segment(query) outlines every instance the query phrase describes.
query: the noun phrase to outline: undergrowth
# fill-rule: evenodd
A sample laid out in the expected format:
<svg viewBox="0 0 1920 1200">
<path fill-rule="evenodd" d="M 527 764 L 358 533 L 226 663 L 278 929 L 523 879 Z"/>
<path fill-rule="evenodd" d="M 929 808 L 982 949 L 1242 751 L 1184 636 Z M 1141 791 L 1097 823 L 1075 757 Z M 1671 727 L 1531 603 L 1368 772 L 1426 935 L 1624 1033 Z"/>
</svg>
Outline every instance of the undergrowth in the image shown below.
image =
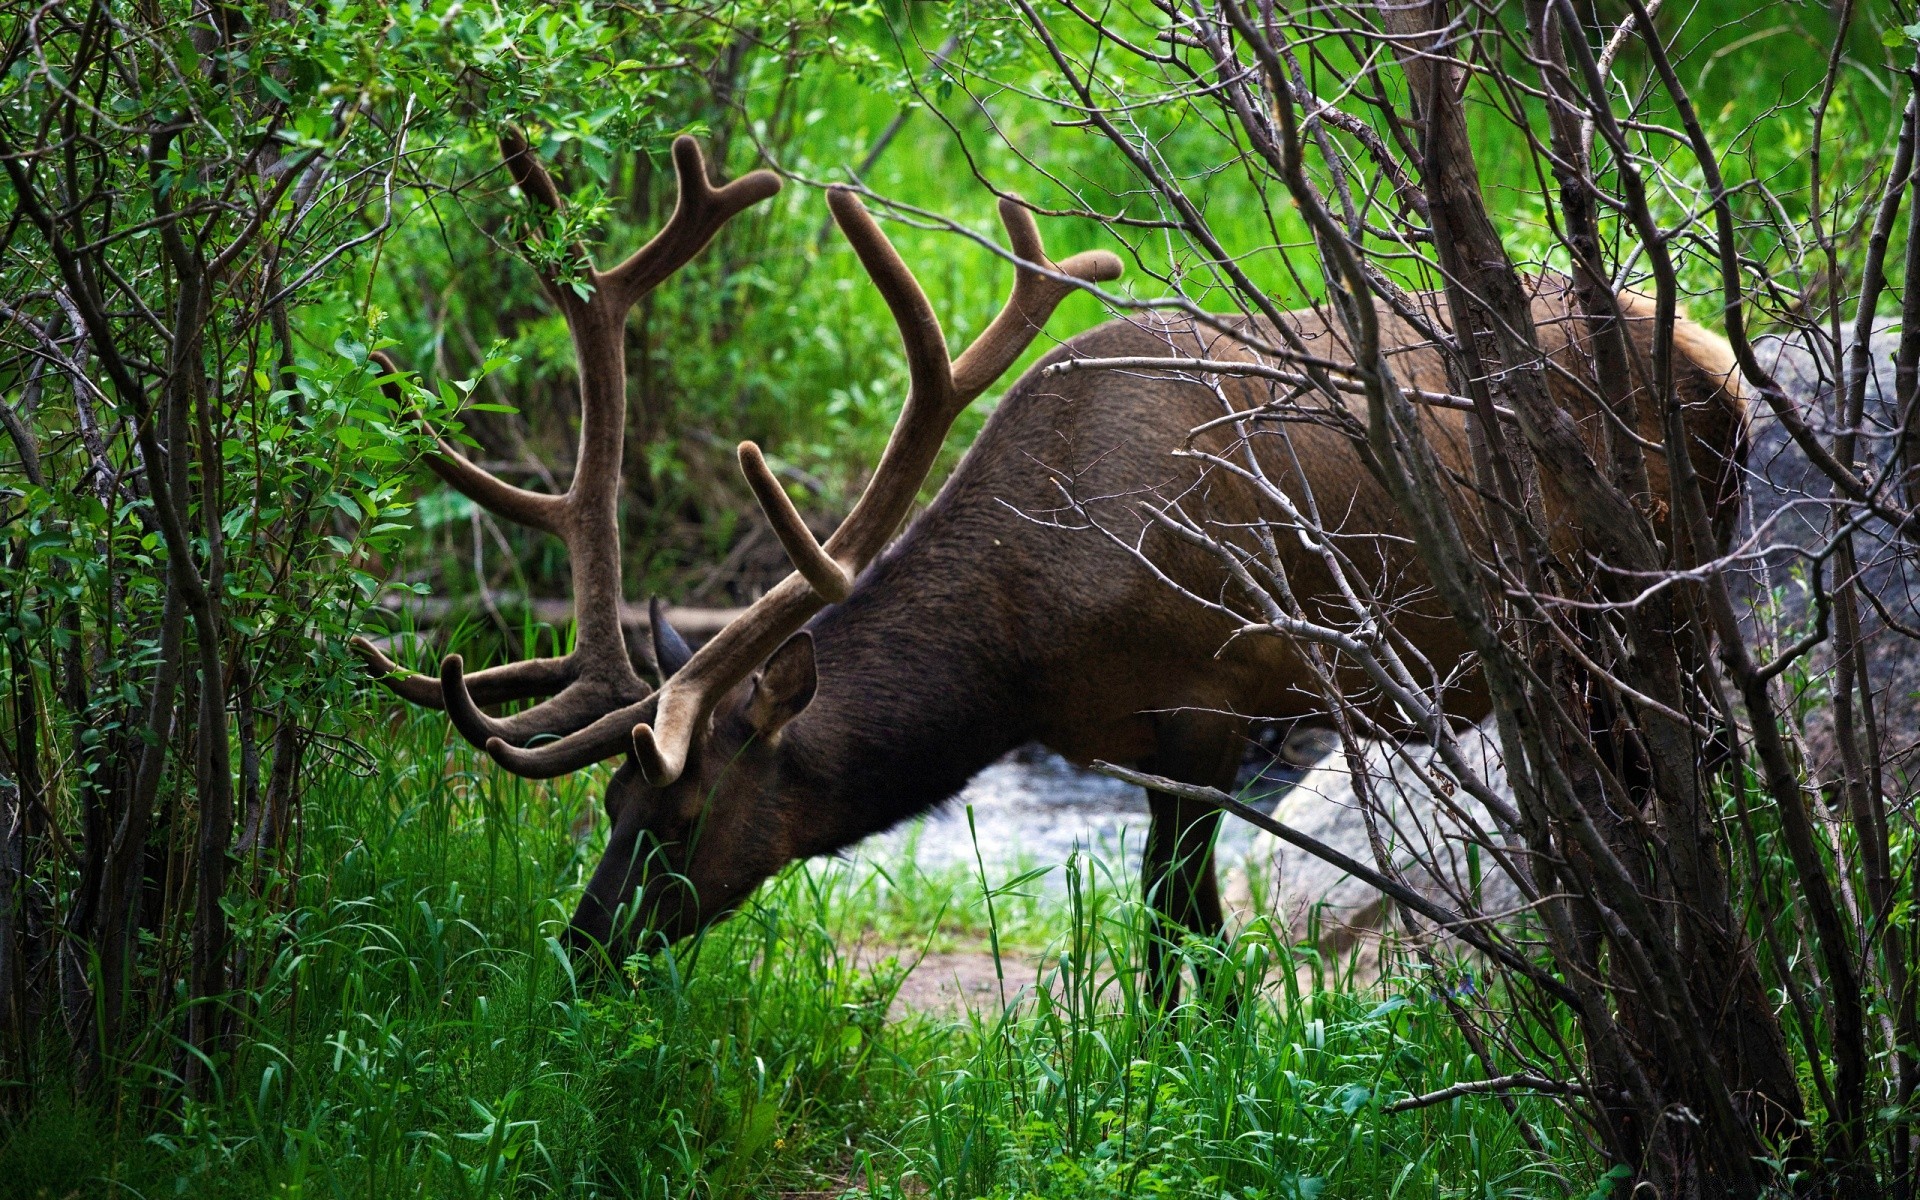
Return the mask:
<svg viewBox="0 0 1920 1200">
<path fill-rule="evenodd" d="M 1596 1171 L 1555 1106 L 1521 1098 L 1517 1111 L 1549 1154 L 1542 1162 L 1499 1102 L 1472 1097 L 1392 1116 L 1383 1103 L 1484 1073 L 1449 1021 L 1437 982 L 1412 977 L 1371 990 L 1344 990 L 1308 955 L 1256 924 L 1224 951 L 1187 947 L 1211 971 L 1209 991 L 1167 1016 L 1142 1001 L 1139 906 L 1104 858 L 1077 855 L 1046 880 L 1027 872 L 924 873 L 903 862 L 823 861 L 788 870 L 742 913 L 670 957 L 628 963 L 630 987 L 578 991 L 555 939 L 595 855 L 596 778 L 542 786 L 504 777 L 446 738 L 438 714 L 420 713 L 366 735 L 391 752 L 357 772 L 339 760 L 321 770 L 306 798 L 295 905 L 285 915 L 236 923 L 261 968 L 259 986 L 231 1000 L 242 1033 L 217 1095 L 193 1102 L 174 1085 L 179 1061 L 149 1046 L 124 1089 L 42 1088 L 48 1099 L 6 1128 L 0 1196 L 391 1197 L 1073 1196 L 1587 1196 Z M 894 1003 L 905 970 L 931 945 L 998 951 L 1007 1001 L 972 1016 L 906 1010 Z"/>
</svg>

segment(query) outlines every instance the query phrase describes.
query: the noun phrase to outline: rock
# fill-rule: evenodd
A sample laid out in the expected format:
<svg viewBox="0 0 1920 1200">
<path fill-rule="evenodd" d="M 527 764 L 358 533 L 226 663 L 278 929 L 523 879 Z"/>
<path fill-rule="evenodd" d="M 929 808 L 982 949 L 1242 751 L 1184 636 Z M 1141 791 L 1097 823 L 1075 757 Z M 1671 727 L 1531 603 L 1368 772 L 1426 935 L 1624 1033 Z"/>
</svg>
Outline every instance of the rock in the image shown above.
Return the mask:
<svg viewBox="0 0 1920 1200">
<path fill-rule="evenodd" d="M 1828 481 L 1804 456 L 1764 402 L 1755 404 L 1740 538 L 1757 540 L 1755 558 L 1738 575 L 1735 600 L 1745 602 L 1749 629 L 1762 634 L 1766 625 L 1785 630 L 1784 645 L 1813 619 L 1810 591 L 1794 575 L 1805 571 L 1807 551 L 1825 542 L 1830 511 Z M 1862 615 L 1862 633 L 1880 727 L 1887 751 L 1904 748 L 1920 725 L 1920 642 L 1899 633 L 1870 604 Z M 1855 537 L 1864 586 L 1897 623 L 1920 627 L 1920 567 L 1880 522 L 1868 522 Z M 1772 372 L 1824 444 L 1830 438 L 1837 371 L 1801 342 L 1768 337 L 1755 342 L 1761 364 Z M 1880 476 L 1889 468 L 1894 448 L 1893 361 L 1899 336 L 1882 332 L 1872 338 L 1863 416 L 1865 428 L 1857 457 Z M 1828 701 L 1822 686 L 1832 667 L 1830 642 L 1810 655 L 1806 670 L 1815 687 L 1806 697 L 1802 725 L 1817 768 L 1834 753 Z"/>
<path fill-rule="evenodd" d="M 1329 977 L 1351 973 L 1352 982 L 1365 985 L 1379 978 L 1383 950 L 1405 930 L 1396 912 L 1374 887 L 1268 833 L 1258 835 L 1243 865 L 1227 876 L 1227 901 L 1243 921 L 1264 913 L 1279 923 L 1292 943 L 1316 946 Z M 1432 748 L 1415 742 L 1397 753 L 1385 742 L 1368 745 L 1366 778 L 1373 794 L 1378 831 L 1404 881 L 1450 910 L 1461 911 L 1474 897 L 1469 842 L 1496 835 L 1483 805 L 1456 787 L 1448 805 L 1438 801 L 1421 774 L 1433 759 Z M 1277 804 L 1273 816 L 1369 866 L 1376 862 L 1360 802 L 1343 753 L 1338 748 L 1321 759 Z M 1522 907 L 1522 896 L 1488 853 L 1481 849 L 1478 910 L 1487 915 L 1513 914 Z M 1491 722 L 1461 738 L 1466 759 L 1501 795 L 1509 795 Z"/>
</svg>

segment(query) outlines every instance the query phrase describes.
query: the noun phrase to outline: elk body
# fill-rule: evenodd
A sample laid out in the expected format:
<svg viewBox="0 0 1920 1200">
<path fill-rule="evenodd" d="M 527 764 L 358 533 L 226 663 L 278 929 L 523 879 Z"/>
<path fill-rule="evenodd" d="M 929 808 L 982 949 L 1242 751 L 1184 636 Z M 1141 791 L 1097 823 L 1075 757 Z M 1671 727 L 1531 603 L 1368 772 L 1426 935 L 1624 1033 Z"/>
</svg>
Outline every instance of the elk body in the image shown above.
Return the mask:
<svg viewBox="0 0 1920 1200">
<path fill-rule="evenodd" d="M 583 674 L 561 659 L 465 675 L 453 656 L 438 679 L 405 675 L 368 645 L 362 651 L 390 684 L 414 702 L 446 707 L 460 731 L 513 772 L 544 778 L 621 756 L 608 788 L 609 843 L 571 925 L 574 947 L 622 955 L 641 938 L 674 941 L 728 912 L 786 863 L 838 850 L 938 805 L 1008 750 L 1037 741 L 1076 761 L 1125 761 L 1182 782 L 1230 787 L 1251 719 L 1314 717 L 1325 703 L 1298 643 L 1260 624 L 1221 557 L 1153 513 L 1194 511 L 1253 551 L 1267 529 L 1302 615 L 1352 624 L 1324 559 L 1282 528 L 1258 477 L 1316 511 L 1358 583 L 1387 604 L 1394 638 L 1428 665 L 1449 714 L 1474 720 L 1487 706 L 1464 640 L 1432 597 L 1392 501 L 1363 465 L 1348 417 L 1365 417 L 1362 399 L 1308 420 L 1222 421 L 1272 401 L 1273 379 L 1227 369 L 1257 359 L 1246 347 L 1291 343 L 1297 361 L 1340 363 L 1344 338 L 1313 312 L 1287 315 L 1292 340 L 1269 327 L 1146 317 L 1114 321 L 1060 344 L 1013 385 L 933 504 L 888 548 L 956 415 L 1014 360 L 1074 283 L 1116 277 L 1118 261 L 1101 253 L 1049 264 L 1025 211 L 1002 205 L 1020 267 L 1008 310 L 956 361 L 923 294 L 854 196 L 831 193 L 833 212 L 893 311 L 905 342 L 913 387 L 875 478 L 833 538 L 816 544 L 750 442 L 741 446 L 741 466 L 798 569 L 700 651 L 691 654 L 654 611 L 655 654 L 664 686 L 649 694 L 604 631 L 594 651 L 617 685 L 574 690 L 500 720 L 478 706 L 552 693 Z M 1676 332 L 1675 394 L 1685 406 L 1695 470 L 1718 488 L 1726 528 L 1745 420 L 1730 353 L 1711 334 L 1683 321 Z M 1217 813 L 1155 793 L 1142 881 L 1161 921 L 1207 934 L 1222 925 L 1210 849 Z M 1385 356 L 1405 389 L 1429 399 L 1421 419 L 1443 467 L 1473 479 L 1467 414 L 1447 405 L 1448 380 L 1439 351 L 1383 309 Z M 1568 289 L 1544 284 L 1534 310 L 1551 389 L 1595 445 L 1630 433 L 1600 410 Z M 1655 404 L 1641 402 L 1649 511 L 1663 510 L 1666 480 Z M 1631 344 L 1647 359 L 1653 322 L 1634 297 L 1622 297 Z M 471 465 L 441 466 L 444 477 L 483 504 L 498 484 L 477 484 Z M 593 581 L 592 596 L 618 598 L 617 558 Z M 1343 689 L 1365 698 L 1370 685 L 1354 670 Z M 686 199 L 697 152 L 681 154 Z M 1561 526 L 1556 548 L 1569 551 L 1580 532 Z M 1260 471 L 1220 469 L 1253 454 Z M 592 626 L 579 590 L 581 646 Z M 1394 717 L 1376 693 L 1375 716 Z"/>
<path fill-rule="evenodd" d="M 631 898 L 650 850 L 692 885 L 662 885 L 639 906 L 642 926 L 673 939 L 732 907 L 787 862 L 836 851 L 938 805 L 1008 750 L 1036 741 L 1073 760 L 1126 762 L 1183 782 L 1231 789 L 1251 719 L 1321 716 L 1324 702 L 1296 646 L 1280 636 L 1234 636 L 1244 624 L 1182 597 L 1180 590 L 1246 607 L 1214 556 L 1147 522 L 1141 510 L 1182 497 L 1224 526 L 1273 520 L 1274 510 L 1247 481 L 1176 455 L 1192 430 L 1222 416 L 1222 396 L 1244 410 L 1268 399 L 1265 387 L 1244 379 L 1213 387 L 1136 369 L 1048 372 L 1059 361 L 1148 357 L 1219 359 L 1236 355 L 1223 339 L 1161 321 L 1122 320 L 1069 339 L 1011 388 L 935 501 L 854 585 L 719 704 L 702 753 L 674 789 L 651 788 L 632 765 L 615 776 L 611 843 L 574 923 L 578 935 L 613 937 L 612 906 Z M 1396 627 L 1439 671 L 1457 675 L 1446 708 L 1464 720 L 1482 717 L 1488 705 L 1457 627 L 1423 591 L 1423 575 L 1391 501 L 1362 465 L 1347 434 L 1325 425 L 1291 424 L 1284 444 L 1255 442 L 1271 477 L 1330 513 L 1377 595 L 1402 598 Z M 1210 852 L 1217 812 L 1153 793 L 1143 883 L 1161 918 L 1204 934 L 1223 920 Z M 1704 479 L 1728 480 L 1742 432 L 1743 404 L 1724 384 L 1735 364 L 1704 330 L 1682 327 L 1681 390 L 1693 407 L 1697 469 Z M 1306 606 L 1338 610 L 1333 581 L 1316 557 L 1294 543 L 1287 574 Z M 1444 463 L 1470 478 L 1464 412 L 1429 409 L 1427 427 Z M 1408 386 L 1445 392 L 1440 356 L 1398 325 Z M 1539 304 L 1543 343 L 1566 354 L 1564 297 L 1554 292 Z M 1305 341 L 1325 354 L 1334 336 L 1310 316 L 1296 316 Z M 1226 428 L 1196 440 L 1226 454 L 1236 433 Z M 1652 320 L 1631 321 L 1644 354 Z M 1357 672 L 1343 682 L 1350 696 L 1367 692 Z M 1664 495 L 1665 470 L 1648 471 Z"/>
</svg>

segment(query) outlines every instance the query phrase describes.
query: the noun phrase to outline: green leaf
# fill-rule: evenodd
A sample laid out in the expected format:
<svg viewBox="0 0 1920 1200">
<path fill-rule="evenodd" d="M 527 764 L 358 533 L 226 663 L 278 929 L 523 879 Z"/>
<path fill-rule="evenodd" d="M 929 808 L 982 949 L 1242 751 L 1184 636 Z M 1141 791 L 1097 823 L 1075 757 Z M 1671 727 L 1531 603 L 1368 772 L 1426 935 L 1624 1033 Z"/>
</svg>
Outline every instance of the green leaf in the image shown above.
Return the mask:
<svg viewBox="0 0 1920 1200">
<path fill-rule="evenodd" d="M 1336 1095 L 1336 1103 L 1346 1115 L 1351 1116 L 1368 1103 L 1372 1096 L 1371 1090 L 1361 1084 L 1351 1084 L 1342 1088 Z"/>
</svg>

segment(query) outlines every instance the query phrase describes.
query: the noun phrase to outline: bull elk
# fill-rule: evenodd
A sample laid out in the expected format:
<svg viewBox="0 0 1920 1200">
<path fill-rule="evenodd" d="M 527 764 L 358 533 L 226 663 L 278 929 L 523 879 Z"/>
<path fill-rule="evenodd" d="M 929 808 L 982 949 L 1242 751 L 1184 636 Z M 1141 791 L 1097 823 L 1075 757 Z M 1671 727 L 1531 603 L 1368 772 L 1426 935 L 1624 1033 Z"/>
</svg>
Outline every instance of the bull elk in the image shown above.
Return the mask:
<svg viewBox="0 0 1920 1200">
<path fill-rule="evenodd" d="M 593 277 L 588 299 L 546 280 L 578 347 L 583 417 L 579 470 L 564 496 L 533 495 L 495 480 L 445 446 L 435 468 L 449 484 L 485 508 L 568 540 L 579 632 L 573 654 L 466 673 L 459 655 L 446 657 L 438 680 L 405 673 L 364 640 L 356 646 L 390 688 L 414 703 L 444 708 L 460 733 L 512 773 L 546 779 L 623 756 L 606 789 L 609 841 L 569 927 L 575 951 L 623 953 L 640 939 L 676 941 L 729 912 L 786 863 L 838 850 L 938 805 L 1007 751 L 1037 740 L 1073 760 L 1129 762 L 1184 783 L 1231 786 L 1249 719 L 1315 716 L 1319 696 L 1299 648 L 1285 637 L 1245 637 L 1232 577 L 1215 555 L 1171 533 L 1147 511 L 1171 498 L 1201 495 L 1216 528 L 1253 531 L 1273 514 L 1245 473 L 1212 470 L 1189 450 L 1253 452 L 1288 495 L 1311 496 L 1337 536 L 1357 539 L 1376 595 L 1395 600 L 1393 634 L 1451 682 L 1445 707 L 1464 719 L 1482 715 L 1488 701 L 1469 669 L 1466 643 L 1430 596 L 1396 510 L 1336 420 L 1288 424 L 1285 438 L 1246 439 L 1221 417 L 1266 403 L 1271 382 L 1220 368 L 1278 340 L 1263 322 L 1141 317 L 1112 321 L 1060 344 L 1016 382 L 929 508 L 889 547 L 956 416 L 1013 362 L 1072 288 L 1118 277 L 1119 259 L 1102 251 L 1049 262 L 1028 211 L 1008 200 L 999 207 L 1017 263 L 1010 302 L 967 351 L 953 359 L 926 295 L 854 193 L 830 190 L 831 213 L 891 311 L 904 343 L 911 386 L 873 479 L 830 539 L 815 541 L 752 442 L 739 445 L 740 467 L 796 570 L 695 653 L 653 612 L 658 691 L 645 688 L 619 637 L 615 513 L 625 389 L 619 332 L 627 304 L 697 252 L 722 222 L 779 186 L 763 172 L 712 190 L 692 141 L 675 145 L 681 196 L 665 231 L 624 266 Z M 1222 916 L 1210 850 L 1217 812 L 1153 792 L 1143 883 L 1162 925 L 1217 932 Z M 1745 415 L 1729 352 L 1708 332 L 1682 321 L 1674 372 L 1700 477 L 1717 481 L 1723 528 Z M 1443 403 L 1449 380 L 1439 352 L 1383 306 L 1383 340 L 1398 376 L 1431 400 L 1421 418 L 1444 467 L 1472 479 L 1465 413 Z M 1541 286 L 1534 313 L 1554 395 L 1596 439 L 1603 436 L 1579 323 L 1564 287 Z M 1336 588 L 1318 555 L 1281 539 L 1287 583 L 1309 609 Z M 1337 366 L 1344 338 L 1317 313 L 1286 316 L 1304 357 Z M 551 206 L 559 197 L 521 140 L 510 134 L 502 145 L 523 192 Z M 1634 345 L 1647 354 L 1653 321 L 1634 296 L 1622 296 Z M 1653 509 L 1668 484 L 1657 453 L 1647 466 Z M 552 697 L 500 719 L 481 706 Z M 1640 432 L 1657 449 L 1659 414 L 1646 411 Z"/>
</svg>

